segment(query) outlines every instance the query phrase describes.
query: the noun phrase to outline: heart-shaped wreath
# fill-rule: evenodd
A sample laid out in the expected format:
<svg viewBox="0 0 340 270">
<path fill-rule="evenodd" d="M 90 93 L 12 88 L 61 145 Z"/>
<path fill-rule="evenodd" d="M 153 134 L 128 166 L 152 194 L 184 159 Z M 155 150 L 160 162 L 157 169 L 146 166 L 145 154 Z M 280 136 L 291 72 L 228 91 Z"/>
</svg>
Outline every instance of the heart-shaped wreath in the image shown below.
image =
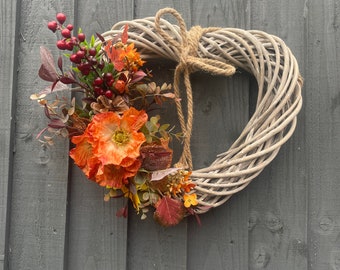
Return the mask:
<svg viewBox="0 0 340 270">
<path fill-rule="evenodd" d="M 193 27 L 188 32 L 184 21 L 176 9 L 166 8 L 159 11 L 155 17 L 119 22 L 110 30 L 87 42 L 80 30 L 76 38 L 71 36 L 73 25 L 63 26 L 66 17 L 61 13 L 57 14 L 58 23 L 53 21 L 47 26 L 53 31 L 60 30 L 63 38 L 56 43 L 59 49 L 73 51 L 67 56 L 76 65 L 72 73 L 65 73 L 60 57 L 58 63 L 61 75 L 50 64 L 52 56 L 44 48 L 42 52 L 43 63 L 39 73 L 40 77 L 53 83 L 52 87 L 32 97 L 45 107 L 45 112 L 50 120 L 49 129 L 57 130 L 59 135 L 66 131 L 76 147 L 71 150 L 70 155 L 88 178 L 110 189 L 107 198 L 118 196 L 116 191 L 131 199 L 136 209 L 146 213 L 144 206 L 153 205 L 156 209 L 154 216 L 162 225 L 176 225 L 186 214 L 201 214 L 224 203 L 234 194 L 242 190 L 274 159 L 280 148 L 293 134 L 302 104 L 301 89 L 303 83 L 296 60 L 290 50 L 280 38 L 261 31 L 213 27 L 209 28 Z M 254 76 L 258 85 L 258 95 L 255 112 L 238 138 L 228 150 L 218 155 L 215 161 L 208 167 L 194 170 L 190 150 L 190 141 L 194 117 L 193 102 L 190 74 L 200 70 L 216 75 L 232 76 L 237 69 L 242 69 Z M 142 94 L 143 100 L 151 93 L 155 100 L 174 99 L 183 137 L 183 153 L 174 168 L 170 168 L 168 156 L 172 157 L 172 150 L 166 145 L 168 141 L 167 125 L 158 124 L 159 117 L 148 117 L 144 110 L 136 110 L 132 102 L 135 98 L 134 91 Z M 169 86 L 156 87 L 153 83 L 141 83 L 148 74 L 140 70 L 144 59 L 166 59 L 178 62 L 174 75 L 174 93 L 168 92 Z M 69 84 L 74 84 L 85 93 L 84 106 L 81 110 L 72 101 L 68 106 L 58 100 L 51 104 L 44 99 L 45 93 L 62 90 Z M 180 81 L 184 81 L 187 109 L 183 109 L 180 100 Z M 174 25 L 160 17 L 168 13 L 176 18 L 178 25 Z M 62 113 L 55 111 L 56 103 Z M 126 208 L 119 214 L 126 215 Z M 162 169 L 154 165 L 164 164 Z M 156 133 L 162 135 L 154 140 Z M 51 137 L 45 136 L 46 140 L 51 141 Z M 75 74 L 80 74 L 77 80 Z"/>
</svg>

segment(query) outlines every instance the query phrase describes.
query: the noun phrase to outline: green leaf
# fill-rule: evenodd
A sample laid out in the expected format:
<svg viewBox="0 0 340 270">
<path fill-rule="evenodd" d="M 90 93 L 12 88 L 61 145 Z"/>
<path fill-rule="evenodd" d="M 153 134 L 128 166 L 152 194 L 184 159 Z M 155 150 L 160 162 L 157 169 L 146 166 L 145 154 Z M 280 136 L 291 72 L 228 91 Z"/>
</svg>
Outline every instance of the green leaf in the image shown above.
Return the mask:
<svg viewBox="0 0 340 270">
<path fill-rule="evenodd" d="M 170 124 L 164 124 L 159 127 L 159 132 L 167 130 L 169 128 Z"/>
<path fill-rule="evenodd" d="M 91 39 L 90 46 L 93 47 L 94 47 L 95 42 L 95 38 L 93 34 L 91 37 Z"/>
</svg>

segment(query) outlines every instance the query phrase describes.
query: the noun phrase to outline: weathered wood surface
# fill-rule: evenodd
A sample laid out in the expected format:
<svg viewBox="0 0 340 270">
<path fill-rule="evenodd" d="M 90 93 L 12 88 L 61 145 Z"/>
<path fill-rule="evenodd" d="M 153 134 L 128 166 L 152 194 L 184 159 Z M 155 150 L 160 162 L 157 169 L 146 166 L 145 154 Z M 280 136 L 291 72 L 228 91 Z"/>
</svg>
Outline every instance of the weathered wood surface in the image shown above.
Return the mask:
<svg viewBox="0 0 340 270">
<path fill-rule="evenodd" d="M 6 250 L 8 249 L 7 244 L 8 235 L 6 235 L 6 231 L 8 228 L 8 224 L 7 220 L 10 209 L 10 204 L 7 202 L 10 200 L 11 188 L 10 180 L 12 177 L 11 164 L 12 166 L 13 136 L 13 103 L 16 84 L 14 79 L 15 69 L 16 30 L 16 1 L 10 1 L 10 2 L 2 0 L 0 3 L 1 7 L 0 14 L 0 22 L 2 26 L 0 34 L 0 62 L 2 66 L 0 70 L 0 98 L 1 102 L 0 111 L 0 192 L 0 269 L 4 269 L 4 262 Z"/>
<path fill-rule="evenodd" d="M 340 269 L 340 191 L 339 178 L 340 135 L 339 23 L 339 0 L 225 0 L 195 1 L 137 0 L 119 1 L 115 0 L 41 1 L 5 1 L 1 2 L 0 59 L 2 65 L 0 69 L 0 153 L 0 269 L 61 269 L 65 270 L 140 269 L 292 269 L 301 270 Z M 103 189 L 90 182 L 73 165 L 68 169 L 68 143 L 60 140 L 53 150 L 42 149 L 34 137 L 46 122 L 39 107 L 28 99 L 30 94 L 46 86 L 36 75 L 39 67 L 39 46 L 43 44 L 52 49 L 56 39 L 44 25 L 59 11 L 65 12 L 74 24 L 88 34 L 105 31 L 118 21 L 155 15 L 157 10 L 168 6 L 176 8 L 183 16 L 188 26 L 198 25 L 259 29 L 281 37 L 294 52 L 305 80 L 303 109 L 298 119 L 298 127 L 293 137 L 281 150 L 278 156 L 246 190 L 234 196 L 224 205 L 201 216 L 202 227 L 192 218 L 188 218 L 177 227 L 165 229 L 155 224 L 151 217 L 143 222 L 131 211 L 128 219 L 116 218 L 115 213 L 124 203 L 119 201 L 103 202 Z M 253 108 L 256 91 L 254 81 L 246 74 L 240 73 L 231 78 L 212 77 L 198 72 L 192 76 L 196 120 L 194 125 L 193 150 L 195 167 L 202 167 L 213 160 L 215 154 L 226 149 L 242 130 Z M 164 66 L 162 70 L 155 69 L 155 74 L 162 74 L 160 81 L 171 80 L 173 67 Z M 169 117 L 169 111 L 165 110 L 163 115 Z"/>
</svg>

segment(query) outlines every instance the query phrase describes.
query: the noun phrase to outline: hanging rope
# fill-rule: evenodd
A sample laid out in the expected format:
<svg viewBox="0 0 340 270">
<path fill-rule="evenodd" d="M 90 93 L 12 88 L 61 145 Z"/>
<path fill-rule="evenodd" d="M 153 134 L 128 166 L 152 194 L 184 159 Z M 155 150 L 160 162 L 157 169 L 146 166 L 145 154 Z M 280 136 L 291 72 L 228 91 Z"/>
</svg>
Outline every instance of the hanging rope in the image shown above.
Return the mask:
<svg viewBox="0 0 340 270">
<path fill-rule="evenodd" d="M 159 10 L 155 17 L 155 28 L 158 33 L 165 41 L 173 46 L 178 51 L 178 64 L 175 69 L 173 86 L 174 88 L 174 93 L 177 98 L 176 104 L 178 116 L 181 127 L 184 137 L 182 154 L 176 166 L 187 168 L 192 171 L 193 167 L 190 145 L 193 123 L 193 100 L 192 89 L 190 79 L 190 74 L 199 70 L 207 72 L 214 75 L 218 75 L 229 76 L 235 74 L 235 67 L 217 60 L 205 58 L 201 58 L 197 56 L 199 42 L 200 38 L 206 33 L 215 31 L 220 28 L 202 28 L 199 26 L 194 26 L 188 31 L 185 23 L 182 17 L 176 10 L 169 8 Z M 176 18 L 180 28 L 181 42 L 176 41 L 162 29 L 160 22 L 161 16 L 166 14 L 171 14 Z M 180 101 L 180 91 L 179 87 L 182 75 L 186 91 L 187 105 L 187 119 L 185 120 L 182 104 Z"/>
</svg>

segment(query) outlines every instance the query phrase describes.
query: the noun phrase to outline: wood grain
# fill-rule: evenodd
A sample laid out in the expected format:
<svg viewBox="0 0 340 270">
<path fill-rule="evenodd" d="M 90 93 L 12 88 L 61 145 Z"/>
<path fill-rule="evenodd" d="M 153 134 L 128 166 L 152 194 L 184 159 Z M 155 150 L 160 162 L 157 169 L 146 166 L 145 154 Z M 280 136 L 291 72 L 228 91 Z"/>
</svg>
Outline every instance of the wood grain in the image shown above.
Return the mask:
<svg viewBox="0 0 340 270">
<path fill-rule="evenodd" d="M 308 189 L 308 211 L 308 245 L 310 253 L 309 262 L 309 269 L 340 269 L 339 259 L 340 255 L 340 230 L 339 226 L 340 218 L 340 201 L 339 192 L 340 158 L 340 89 L 339 70 L 340 52 L 339 43 L 340 39 L 339 30 L 340 23 L 339 14 L 339 1 L 328 0 L 320 2 L 314 1 L 307 4 L 305 13 L 308 29 L 306 43 L 306 88 L 308 92 L 306 96 L 306 136 L 308 148 L 308 165 L 307 169 L 309 182 Z"/>
<path fill-rule="evenodd" d="M 67 265 L 67 269 L 105 270 L 114 269 L 121 270 L 126 269 L 127 251 L 127 219 L 116 217 L 116 213 L 127 202 L 119 199 L 108 202 L 103 201 L 105 189 L 90 181 L 89 182 L 77 166 L 72 166 L 70 180 L 69 211 L 68 234 L 68 251 L 66 255 Z M 96 1 L 82 0 L 77 2 L 77 6 L 74 15 L 77 19 L 75 23 L 87 36 L 89 41 L 90 36 L 97 32 L 99 33 L 109 30 L 113 24 L 119 21 L 133 19 L 133 1 L 114 1 Z"/>
<path fill-rule="evenodd" d="M 275 159 L 248 188 L 250 210 L 249 217 L 251 224 L 249 235 L 249 269 L 267 268 L 272 269 L 307 269 L 307 241 L 306 215 L 308 207 L 306 203 L 308 195 L 306 191 L 307 184 L 305 130 L 304 124 L 305 118 L 304 110 L 298 117 L 298 126 L 292 138 L 283 146 Z M 303 20 L 304 1 L 279 1 L 270 0 L 266 1 L 251 1 L 251 28 L 262 30 L 282 38 L 295 54 L 303 69 L 304 47 L 303 33 L 305 29 L 304 18 Z M 252 95 L 251 100 L 256 100 Z M 255 90 L 250 92 L 254 94 Z"/>
<path fill-rule="evenodd" d="M 112 0 L 46 1 L 1 1 L 0 59 L 2 65 L 0 72 L 0 269 L 68 270 L 145 269 L 258 269 L 299 270 L 340 269 L 340 190 L 339 181 L 340 133 L 339 24 L 339 4 L 337 0 L 314 1 L 298 0 L 221 0 L 200 1 L 133 0 L 123 1 Z M 87 34 L 106 31 L 116 22 L 155 15 L 157 9 L 173 6 L 181 13 L 189 28 L 194 25 L 259 29 L 278 36 L 284 40 L 296 56 L 305 79 L 303 109 L 298 118 L 297 130 L 291 140 L 281 148 L 279 155 L 243 192 L 234 196 L 225 204 L 199 217 L 202 225 L 198 225 L 194 217 L 190 217 L 175 228 L 163 228 L 154 223 L 151 212 L 147 220 L 141 221 L 131 207 L 128 219 L 116 218 L 115 212 L 126 203 L 121 200 L 103 201 L 104 189 L 86 179 L 77 167 L 68 165 L 68 142 L 59 139 L 53 149 L 41 148 L 34 136 L 47 124 L 40 107 L 29 99 L 29 95 L 47 86 L 36 76 L 40 65 L 39 46 L 44 45 L 52 49 L 57 38 L 45 27 L 58 11 L 65 12 L 73 23 Z M 212 77 L 199 72 L 191 76 L 194 90 L 195 110 L 194 134 L 192 144 L 195 168 L 206 166 L 233 142 L 247 122 L 256 98 L 256 83 L 240 70 L 233 78 Z M 155 76 L 161 81 L 171 82 L 174 65 L 163 62 L 160 67 L 154 68 Z M 165 107 L 160 111 L 165 120 L 177 125 L 173 108 Z M 181 147 L 174 143 L 175 152 Z"/>
<path fill-rule="evenodd" d="M 16 19 L 17 1 L 0 1 L 1 8 L 0 13 L 0 22 L 2 26 L 0 32 L 0 62 L 2 63 L 2 67 L 0 70 L 0 100 L 1 104 L 0 109 L 0 176 L 0 269 L 3 270 L 7 266 L 9 225 L 10 208 L 11 186 L 12 171 L 13 151 L 13 139 L 14 123 L 13 119 L 14 111 L 14 100 L 16 84 L 15 77 L 15 67 L 17 63 L 15 62 L 16 38 L 16 31 L 17 23 Z"/>
<path fill-rule="evenodd" d="M 16 146 L 13 161 L 13 165 L 11 212 L 9 238 L 9 262 L 8 269 L 63 269 L 64 259 L 66 204 L 68 165 L 67 151 L 68 143 L 59 141 L 53 149 L 43 148 L 35 138 L 36 134 L 43 128 L 46 122 L 43 116 L 43 109 L 29 99 L 30 95 L 41 90 L 49 84 L 40 81 L 37 75 L 40 64 L 39 46 L 44 44 L 49 46 L 54 44 L 56 40 L 54 36 L 46 27 L 47 20 L 55 17 L 56 11 L 62 9 L 68 13 L 73 9 L 73 1 L 61 1 L 55 4 L 48 1 L 22 1 L 16 13 L 20 22 L 18 34 L 19 42 L 14 58 L 18 61 L 16 81 L 16 109 L 15 113 L 16 127 L 14 137 Z"/>
<path fill-rule="evenodd" d="M 149 212 L 147 220 L 140 220 L 140 217 L 135 215 L 134 211 L 132 210 L 129 217 L 129 222 L 128 233 L 129 237 L 128 246 L 128 269 L 160 269 L 164 270 L 177 269 L 182 270 L 187 269 L 187 225 L 185 221 L 173 228 L 163 228 L 153 221 L 153 213 Z M 190 14 L 190 7 L 188 1 L 157 1 L 150 5 L 150 1 L 146 0 L 139 0 L 135 2 L 135 18 L 142 18 L 150 16 L 154 16 L 159 9 L 167 7 L 171 7 L 175 8 L 187 18 Z M 154 77 L 159 84 L 164 82 L 168 83 L 172 83 L 174 65 L 173 67 L 165 65 L 160 68 L 151 64 L 151 67 L 154 73 Z M 172 106 L 161 108 L 160 114 L 164 123 L 176 123 L 176 114 Z M 170 20 L 174 18 L 166 17 Z"/>
<path fill-rule="evenodd" d="M 194 132 L 192 140 L 192 153 L 194 157 L 194 164 L 196 168 L 205 167 L 215 160 L 216 155 L 228 149 L 232 142 L 238 137 L 248 120 L 249 113 L 248 109 L 249 75 L 240 70 L 230 78 L 216 77 L 205 74 L 197 74 L 193 76 L 195 113 Z M 198 226 L 194 218 L 190 219 L 188 230 L 188 269 L 246 269 L 248 262 L 248 233 L 247 229 L 248 223 L 248 211 L 247 194 L 245 193 L 233 197 L 225 204 L 201 216 L 202 226 Z M 192 6 L 192 25 L 228 27 L 245 28 L 249 27 L 249 1 L 196 1 Z"/>
</svg>

